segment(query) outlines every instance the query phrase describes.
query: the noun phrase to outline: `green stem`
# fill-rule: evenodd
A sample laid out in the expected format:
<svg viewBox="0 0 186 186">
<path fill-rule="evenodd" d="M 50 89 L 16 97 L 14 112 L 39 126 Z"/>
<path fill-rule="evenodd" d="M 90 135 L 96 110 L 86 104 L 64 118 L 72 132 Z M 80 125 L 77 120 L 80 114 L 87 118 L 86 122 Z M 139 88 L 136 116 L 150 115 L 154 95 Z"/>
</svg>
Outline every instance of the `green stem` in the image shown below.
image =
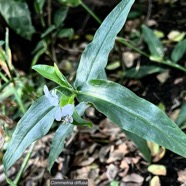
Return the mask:
<svg viewBox="0 0 186 186">
<path fill-rule="evenodd" d="M 126 41 L 124 38 L 118 37 L 117 36 L 116 40 L 128 47 L 141 54 L 146 57 L 150 59 L 150 56 L 146 53 L 142 51 L 131 43 L 132 42 Z M 186 68 L 185 68 L 180 65 L 174 63 L 170 61 L 171 62 L 167 61 L 166 61 L 162 59 L 161 61 L 153 61 L 151 60 L 152 62 L 162 64 L 167 66 L 172 67 L 176 69 L 180 70 L 184 72 L 186 72 Z"/>
<path fill-rule="evenodd" d="M 26 167 L 29 160 L 33 151 L 33 150 L 35 143 L 36 142 L 32 143 L 31 147 L 30 147 L 29 151 L 24 159 L 24 160 L 18 173 L 14 181 L 14 185 L 15 183 L 17 185 L 25 169 L 25 167 Z"/>
<path fill-rule="evenodd" d="M 5 58 L 6 58 L 5 62 L 8 68 L 12 82 L 14 82 L 14 77 L 13 79 L 12 72 L 10 66 L 9 50 L 9 32 L 8 28 L 6 28 L 5 39 L 5 54 L 6 52 Z"/>
<path fill-rule="evenodd" d="M 96 20 L 100 25 L 102 22 L 96 14 L 83 2 L 80 0 L 80 3 L 83 8 Z"/>
<path fill-rule="evenodd" d="M 116 37 L 116 40 L 128 47 L 141 54 L 149 58 L 149 55 L 142 51 L 131 43 L 123 38 L 119 37 Z"/>
<path fill-rule="evenodd" d="M 26 110 L 22 101 L 15 88 L 16 87 L 13 88 L 15 99 L 16 97 L 17 102 L 20 107 L 21 110 L 23 114 L 27 111 Z"/>
<path fill-rule="evenodd" d="M 186 68 L 185 68 L 180 65 L 174 63 L 170 61 L 171 62 L 168 62 L 164 60 L 160 61 L 162 62 L 154 61 L 152 62 L 160 63 L 161 65 L 161 63 L 165 65 L 169 66 L 182 71 L 185 72 L 186 72 Z"/>
<path fill-rule="evenodd" d="M 6 83 L 9 82 L 9 81 L 4 74 L 0 72 L 0 76 Z"/>
</svg>

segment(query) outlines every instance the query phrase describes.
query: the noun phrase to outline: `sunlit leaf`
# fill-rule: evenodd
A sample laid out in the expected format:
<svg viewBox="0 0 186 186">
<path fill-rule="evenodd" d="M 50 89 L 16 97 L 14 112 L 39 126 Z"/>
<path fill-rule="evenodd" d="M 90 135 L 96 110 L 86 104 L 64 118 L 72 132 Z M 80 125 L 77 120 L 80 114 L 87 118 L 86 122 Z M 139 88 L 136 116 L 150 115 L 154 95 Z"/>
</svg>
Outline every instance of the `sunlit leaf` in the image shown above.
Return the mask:
<svg viewBox="0 0 186 186">
<path fill-rule="evenodd" d="M 185 36 L 186 33 L 185 32 L 181 32 L 174 30 L 172 30 L 168 35 L 169 40 L 176 42 L 180 42 Z"/>
<path fill-rule="evenodd" d="M 155 175 L 164 175 L 164 177 L 167 173 L 166 167 L 163 165 L 161 165 L 153 164 L 149 166 L 147 170 L 151 173 Z"/>
</svg>

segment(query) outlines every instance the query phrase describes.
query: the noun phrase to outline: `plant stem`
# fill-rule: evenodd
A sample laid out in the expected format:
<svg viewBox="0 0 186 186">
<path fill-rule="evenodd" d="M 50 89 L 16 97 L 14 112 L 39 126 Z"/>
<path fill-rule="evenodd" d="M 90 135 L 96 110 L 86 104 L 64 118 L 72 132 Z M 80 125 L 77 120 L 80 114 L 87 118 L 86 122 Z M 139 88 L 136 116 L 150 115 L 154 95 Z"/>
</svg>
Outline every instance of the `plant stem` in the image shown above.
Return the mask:
<svg viewBox="0 0 186 186">
<path fill-rule="evenodd" d="M 27 111 L 26 110 L 22 101 L 19 95 L 18 94 L 16 89 L 14 85 L 13 84 L 14 88 L 13 86 L 14 95 L 17 101 L 18 105 L 19 105 L 21 110 L 23 114 Z"/>
<path fill-rule="evenodd" d="M 146 53 L 141 50 L 135 46 L 130 42 L 125 40 L 124 38 L 118 37 L 117 36 L 116 40 L 125 45 L 126 46 L 127 46 L 137 52 L 150 59 L 150 56 Z M 170 61 L 171 62 L 163 60 L 161 61 L 156 61 L 152 60 L 154 61 L 151 60 L 152 62 L 161 64 L 171 67 L 175 68 L 184 72 L 186 72 L 186 68 L 185 68 L 180 65 L 174 63 Z"/>
<path fill-rule="evenodd" d="M 29 151 L 24 159 L 24 160 L 18 173 L 14 181 L 14 185 L 15 183 L 17 185 L 25 169 L 25 167 L 26 167 L 29 160 L 33 151 L 33 150 L 35 143 L 36 142 L 32 143 L 31 147 L 30 147 Z"/>
<path fill-rule="evenodd" d="M 4 74 L 0 72 L 0 76 L 6 83 L 9 82 L 9 81 Z"/>
<path fill-rule="evenodd" d="M 5 39 L 5 62 L 9 71 L 11 80 L 12 80 L 13 83 L 14 81 L 14 77 L 13 79 L 12 72 L 10 67 L 10 63 L 9 50 L 9 32 L 8 28 L 6 28 Z"/>
<path fill-rule="evenodd" d="M 100 25 L 102 22 L 99 18 L 87 5 L 82 1 L 80 1 L 81 6 L 95 19 Z"/>
<path fill-rule="evenodd" d="M 142 51 L 131 43 L 131 42 L 128 41 L 123 38 L 119 37 L 116 37 L 116 40 L 128 47 L 143 55 L 149 58 L 149 55 Z"/>
</svg>

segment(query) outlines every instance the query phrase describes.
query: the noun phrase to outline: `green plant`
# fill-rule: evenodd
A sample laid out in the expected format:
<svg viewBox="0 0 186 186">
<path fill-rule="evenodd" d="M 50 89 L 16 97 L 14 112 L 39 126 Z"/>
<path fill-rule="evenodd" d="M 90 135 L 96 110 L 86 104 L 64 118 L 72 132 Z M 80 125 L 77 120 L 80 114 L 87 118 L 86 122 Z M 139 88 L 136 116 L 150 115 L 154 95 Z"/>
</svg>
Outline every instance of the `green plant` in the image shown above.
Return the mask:
<svg viewBox="0 0 186 186">
<path fill-rule="evenodd" d="M 37 44 L 33 52 L 32 51 L 33 56 L 32 65 L 36 64 L 39 58 L 45 53 L 55 62 L 57 61 L 55 53 L 54 43 L 55 45 L 57 38 L 59 39 L 68 37 L 72 37 L 74 33 L 72 28 L 64 28 L 64 21 L 67 15 L 68 11 L 68 7 L 61 7 L 55 11 L 51 12 L 52 7 L 51 0 L 48 1 L 47 6 L 47 16 L 48 14 L 47 24 L 43 14 L 46 1 L 44 0 L 34 0 L 33 2 L 35 11 L 40 20 L 42 30 L 40 36 L 41 40 Z M 11 28 L 18 34 L 24 38 L 30 40 L 36 31 L 34 27 L 36 27 L 32 23 L 31 17 L 31 13 L 27 2 L 23 1 L 12 0 L 8 1 L 4 0 L 1 0 L 0 7 L 0 13 L 4 18 L 10 28 Z"/>
<path fill-rule="evenodd" d="M 145 65 L 141 64 L 141 67 L 138 69 L 133 67 L 129 69 L 128 69 L 124 72 L 124 76 L 130 78 L 134 78 L 138 79 L 150 74 L 166 71 L 167 67 L 171 67 L 177 69 L 181 71 L 186 72 L 186 68 L 178 64 L 179 60 L 183 57 L 186 52 L 186 41 L 184 38 L 183 40 L 178 42 L 174 47 L 170 55 L 170 57 L 165 55 L 164 52 L 164 47 L 161 40 L 159 39 L 151 29 L 144 25 L 142 25 L 142 35 L 143 33 L 144 40 L 147 45 L 150 52 L 150 54 L 148 54 L 136 47 L 135 44 L 125 40 L 124 38 L 119 37 L 118 40 L 125 45 L 142 55 L 148 58 L 153 64 Z"/>
<path fill-rule="evenodd" d="M 44 65 L 36 65 L 32 68 L 46 78 L 56 83 L 58 86 L 49 92 L 46 86 L 44 89 L 45 95 L 36 100 L 19 122 L 12 137 L 11 141 L 5 154 L 3 160 L 3 164 L 6 172 L 21 156 L 27 147 L 35 141 L 48 133 L 54 121 L 57 120 L 59 126 L 53 138 L 49 156 L 49 169 L 50 171 L 55 160 L 59 155 L 63 149 L 64 144 L 64 140 L 68 135 L 72 133 L 74 125 L 82 125 L 90 127 L 92 124 L 81 118 L 86 108 L 92 105 L 116 124 L 125 132 L 134 139 L 143 152 L 147 159 L 149 158 L 148 148 L 146 146 L 146 140 L 152 141 L 165 147 L 182 156 L 186 157 L 186 136 L 179 128 L 166 114 L 153 104 L 135 95 L 134 93 L 123 86 L 106 79 L 105 72 L 108 56 L 114 45 L 116 36 L 124 24 L 134 0 L 123 0 L 112 11 L 103 22 L 97 31 L 92 42 L 86 48 L 81 57 L 81 58 L 74 83 L 71 85 L 59 70 L 56 65 L 52 66 Z M 80 103 L 73 107 L 75 98 Z M 15 184 L 8 179 L 8 183 Z"/>
</svg>

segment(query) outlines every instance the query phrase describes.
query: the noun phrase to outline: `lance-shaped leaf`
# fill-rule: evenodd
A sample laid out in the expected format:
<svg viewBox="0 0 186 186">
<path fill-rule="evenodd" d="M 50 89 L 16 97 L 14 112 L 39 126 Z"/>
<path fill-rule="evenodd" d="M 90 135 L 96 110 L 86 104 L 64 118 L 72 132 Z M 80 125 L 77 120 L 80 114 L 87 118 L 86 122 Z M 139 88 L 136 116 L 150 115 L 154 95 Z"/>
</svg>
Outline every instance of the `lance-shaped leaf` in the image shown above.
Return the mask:
<svg viewBox="0 0 186 186">
<path fill-rule="evenodd" d="M 144 25 L 143 24 L 142 28 L 144 39 L 144 40 L 147 44 L 149 49 L 152 56 L 155 57 L 162 58 L 164 54 L 163 50 L 163 46 L 161 42 L 157 36 L 155 35 L 151 29 Z"/>
<path fill-rule="evenodd" d="M 35 30 L 32 24 L 31 19 L 30 12 L 26 3 L 27 2 L 22 2 L 14 0 L 1 0 L 0 3 L 0 12 L 6 21 L 9 26 L 18 34 L 27 39 L 31 39 L 32 35 L 35 31 Z"/>
<path fill-rule="evenodd" d="M 103 69 L 104 69 L 107 63 L 108 56 L 114 45 L 115 39 L 116 36 L 123 26 L 126 20 L 128 14 L 132 5 L 134 2 L 134 0 L 122 0 L 112 11 L 106 18 L 103 22 L 100 27 L 97 31 L 92 42 L 87 46 L 81 57 L 80 63 L 77 72 L 77 74 L 75 82 L 75 86 L 77 87 L 81 85 L 86 81 L 91 79 L 95 79 L 100 76 L 100 73 L 103 73 Z"/>
<path fill-rule="evenodd" d="M 81 87 L 77 97 L 79 102 L 83 101 L 91 103 L 101 112 L 106 115 L 109 119 L 118 125 L 124 130 L 132 132 L 145 139 L 156 143 L 163 146 L 172 151 L 182 156 L 186 157 L 186 136 L 172 120 L 163 112 L 157 107 L 151 103 L 141 98 L 136 95 L 131 91 L 124 87 L 118 84 L 109 81 L 103 80 L 92 80 L 87 83 Z"/>
<path fill-rule="evenodd" d="M 61 152 L 63 151 L 65 139 L 72 133 L 74 125 L 73 125 L 69 123 L 70 124 L 61 124 L 57 130 L 52 141 L 52 144 L 50 150 L 48 161 L 49 165 L 48 166 L 48 170 L 50 171 L 55 161 Z"/>
<path fill-rule="evenodd" d="M 174 48 L 171 54 L 171 60 L 175 63 L 177 63 L 183 56 L 186 52 L 186 39 L 185 39 L 181 41 L 174 47 Z"/>
<path fill-rule="evenodd" d="M 146 140 L 131 132 L 124 130 L 124 132 L 130 140 L 132 140 L 139 150 L 143 155 L 146 161 L 151 162 L 151 156 L 150 151 L 148 147 L 147 142 Z"/>
<path fill-rule="evenodd" d="M 42 97 L 35 101 L 22 118 L 18 123 L 16 128 L 14 132 L 7 150 L 3 158 L 3 162 L 6 172 L 15 162 L 15 161 L 19 159 L 27 147 L 33 142 L 45 135 L 49 130 L 54 120 L 54 116 L 56 111 L 56 107 L 51 106 L 51 105 L 48 100 L 49 99 L 44 96 L 42 96 Z"/>
<path fill-rule="evenodd" d="M 85 120 L 82 118 L 80 116 L 77 112 L 78 111 L 74 110 L 73 117 L 73 124 L 79 126 L 87 126 L 91 128 L 93 125 L 90 121 Z"/>
<path fill-rule="evenodd" d="M 66 88 L 72 89 L 72 87 L 68 82 L 66 79 L 61 73 L 56 65 L 54 63 L 54 68 L 53 66 L 43 65 L 36 65 L 31 68 L 33 69 L 43 76 L 44 77 L 50 80 L 55 82 L 61 86 L 64 87 L 68 87 Z"/>
<path fill-rule="evenodd" d="M 63 151 L 65 139 L 72 133 L 74 125 L 73 125 L 69 123 L 67 124 L 61 124 L 57 130 L 52 141 L 52 143 L 49 155 L 48 164 L 49 162 L 48 169 L 50 171 L 56 159 L 60 154 Z M 90 106 L 86 103 L 82 102 L 76 106 L 77 112 L 76 114 L 79 115 L 83 115 L 84 111 Z M 86 123 L 88 126 L 92 124 L 89 122 Z M 81 116 L 78 116 L 78 121 L 80 121 L 79 118 Z M 73 115 L 74 121 L 75 119 Z M 86 120 L 82 121 L 85 122 L 85 121 Z"/>
</svg>

